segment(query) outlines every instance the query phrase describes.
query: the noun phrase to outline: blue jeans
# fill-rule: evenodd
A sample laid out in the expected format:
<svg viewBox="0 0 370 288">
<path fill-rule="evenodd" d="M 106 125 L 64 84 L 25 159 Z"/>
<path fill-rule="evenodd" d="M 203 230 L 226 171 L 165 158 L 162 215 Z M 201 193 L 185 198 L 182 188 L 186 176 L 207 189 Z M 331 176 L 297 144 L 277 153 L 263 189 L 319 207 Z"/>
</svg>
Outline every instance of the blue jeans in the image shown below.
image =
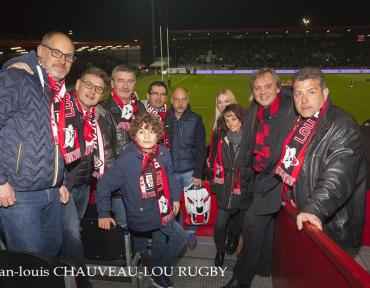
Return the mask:
<svg viewBox="0 0 370 288">
<path fill-rule="evenodd" d="M 63 223 L 62 246 L 62 254 L 64 258 L 70 259 L 76 263 L 80 265 L 84 265 L 83 244 L 81 238 L 81 231 L 80 220 L 84 215 L 86 211 L 89 199 L 90 189 L 90 185 L 81 185 L 83 186 L 74 187 L 70 193 L 70 198 L 68 203 L 62 206 Z"/>
<path fill-rule="evenodd" d="M 127 229 L 127 221 L 126 210 L 121 196 L 117 197 L 112 197 L 111 199 L 112 211 L 114 214 L 114 218 L 119 226 L 120 226 L 124 229 Z"/>
<path fill-rule="evenodd" d="M 181 187 L 184 189 L 186 187 L 190 186 L 192 183 L 191 179 L 193 174 L 193 171 L 187 171 L 189 172 L 181 173 L 175 173 L 175 175 L 179 182 Z M 187 232 L 187 233 L 191 234 L 196 233 L 197 227 L 193 225 L 189 225 L 185 228 Z M 182 227 L 183 223 L 182 213 L 178 213 L 178 215 L 176 218 L 176 219 Z"/>
<path fill-rule="evenodd" d="M 182 227 L 176 221 L 172 221 L 160 229 L 153 232 L 152 235 L 152 267 L 170 267 L 175 265 L 177 258 L 182 250 L 186 242 L 186 236 Z"/>
<path fill-rule="evenodd" d="M 0 217 L 1 225 L 6 241 L 8 249 L 14 251 L 21 251 L 39 253 L 51 256 L 56 256 L 60 250 L 62 239 L 62 223 L 61 206 L 59 192 L 59 188 L 52 188 L 39 191 L 15 192 L 16 202 L 13 206 L 5 208 L 0 208 Z"/>
</svg>

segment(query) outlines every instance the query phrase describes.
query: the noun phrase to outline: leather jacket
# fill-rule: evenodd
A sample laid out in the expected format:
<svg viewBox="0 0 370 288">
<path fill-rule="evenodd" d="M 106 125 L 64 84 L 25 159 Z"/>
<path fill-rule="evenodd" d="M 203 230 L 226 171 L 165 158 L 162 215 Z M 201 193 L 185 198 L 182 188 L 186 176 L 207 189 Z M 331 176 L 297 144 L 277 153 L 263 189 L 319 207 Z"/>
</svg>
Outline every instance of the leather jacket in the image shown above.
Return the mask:
<svg viewBox="0 0 370 288">
<path fill-rule="evenodd" d="M 97 106 L 98 121 L 101 128 L 104 140 L 104 148 L 106 159 L 106 164 L 109 168 L 115 160 L 116 160 L 123 149 L 131 140 L 129 136 L 128 132 L 120 128 L 118 124 L 121 118 L 122 113 L 120 108 L 112 98 L 113 97 L 109 97 L 108 99 Z M 146 111 L 144 105 L 139 101 L 137 103 L 138 108 L 135 116 L 141 113 Z"/>
<path fill-rule="evenodd" d="M 345 248 L 359 245 L 365 220 L 366 190 L 366 167 L 364 159 L 364 151 L 359 126 L 351 116 L 342 110 L 333 106 L 329 100 L 327 111 L 306 150 L 303 166 L 293 192 L 294 199 L 299 212 L 305 212 L 313 214 L 320 218 L 323 224 L 323 229 L 332 239 Z"/>
</svg>

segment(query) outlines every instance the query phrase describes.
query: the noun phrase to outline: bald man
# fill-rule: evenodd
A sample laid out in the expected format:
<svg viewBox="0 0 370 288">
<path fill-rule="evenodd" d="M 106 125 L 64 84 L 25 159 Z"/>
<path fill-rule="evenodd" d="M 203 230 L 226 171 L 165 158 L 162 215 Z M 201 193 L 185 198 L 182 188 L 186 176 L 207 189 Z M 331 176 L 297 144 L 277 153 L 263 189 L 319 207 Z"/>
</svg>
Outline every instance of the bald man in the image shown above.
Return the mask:
<svg viewBox="0 0 370 288">
<path fill-rule="evenodd" d="M 205 147 L 205 128 L 201 117 L 197 114 L 191 111 L 189 103 L 189 92 L 184 88 L 178 87 L 173 91 L 171 101 L 171 106 L 167 114 L 165 122 L 166 135 L 169 139 L 170 150 L 174 166 L 175 174 L 183 188 L 190 186 L 192 184 L 197 185 L 201 185 L 201 177 L 203 170 L 206 152 Z M 188 247 L 193 250 L 196 247 L 195 226 L 188 226 L 187 233 Z"/>
</svg>

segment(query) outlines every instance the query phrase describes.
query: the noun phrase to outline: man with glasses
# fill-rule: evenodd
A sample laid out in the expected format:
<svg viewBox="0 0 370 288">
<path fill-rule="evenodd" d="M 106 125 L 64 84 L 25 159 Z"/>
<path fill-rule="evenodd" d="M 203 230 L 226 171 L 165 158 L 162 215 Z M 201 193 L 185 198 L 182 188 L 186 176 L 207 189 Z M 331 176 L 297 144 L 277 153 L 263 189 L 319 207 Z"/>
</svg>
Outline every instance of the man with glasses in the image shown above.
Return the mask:
<svg viewBox="0 0 370 288">
<path fill-rule="evenodd" d="M 97 105 L 104 93 L 105 84 L 108 78 L 107 73 L 102 69 L 95 67 L 90 67 L 82 73 L 81 77 L 77 81 L 75 85 L 74 97 L 71 97 L 64 117 L 67 129 L 72 125 L 73 129 L 69 135 L 76 135 L 74 140 L 78 142 L 78 147 L 70 152 L 72 163 L 66 165 L 66 187 L 70 193 L 70 199 L 68 203 L 62 206 L 63 228 L 62 255 L 66 258 L 72 260 L 86 271 L 86 267 L 84 261 L 83 246 L 80 233 L 80 219 L 82 219 L 86 211 L 89 199 L 91 177 L 103 174 L 104 164 L 102 137 L 95 115 L 95 106 Z M 82 287 L 91 287 L 86 277 Z M 94 158 L 101 160 L 94 162 Z"/>
<path fill-rule="evenodd" d="M 147 111 L 148 112 L 156 117 L 161 120 L 162 124 L 164 125 L 167 109 L 166 101 L 167 99 L 167 88 L 166 84 L 162 81 L 154 81 L 149 85 L 147 95 L 147 100 L 142 101 Z M 169 147 L 168 139 L 166 136 L 165 130 L 163 140 L 165 146 Z"/>
<path fill-rule="evenodd" d="M 3 69 L 0 73 L 0 199 L 0 219 L 8 250 L 41 253 L 52 256 L 57 255 L 60 251 L 62 239 L 62 214 L 61 203 L 67 203 L 69 199 L 69 192 L 65 187 L 59 188 L 62 183 L 64 168 L 64 159 L 68 159 L 68 149 L 73 144 L 68 134 L 68 127 L 62 127 L 59 120 L 60 116 L 59 109 L 71 97 L 66 91 L 64 79 L 68 73 L 75 58 L 74 54 L 75 50 L 73 43 L 68 36 L 60 32 L 52 32 L 45 34 L 36 52 L 32 51 L 26 55 L 9 61 L 5 66 L 20 61 L 27 63 L 33 75 L 21 69 Z"/>
<path fill-rule="evenodd" d="M 104 149 L 106 158 L 106 167 L 110 167 L 130 140 L 129 133 L 130 125 L 138 114 L 145 111 L 145 106 L 138 100 L 134 91 L 136 79 L 135 71 L 131 67 L 124 65 L 118 65 L 112 70 L 111 81 L 111 85 L 112 89 L 109 98 L 105 101 L 98 105 L 99 115 L 99 124 L 102 130 L 104 141 Z M 119 191 L 112 192 L 112 211 L 118 224 L 123 228 L 127 228 L 126 215 L 121 195 Z"/>
</svg>

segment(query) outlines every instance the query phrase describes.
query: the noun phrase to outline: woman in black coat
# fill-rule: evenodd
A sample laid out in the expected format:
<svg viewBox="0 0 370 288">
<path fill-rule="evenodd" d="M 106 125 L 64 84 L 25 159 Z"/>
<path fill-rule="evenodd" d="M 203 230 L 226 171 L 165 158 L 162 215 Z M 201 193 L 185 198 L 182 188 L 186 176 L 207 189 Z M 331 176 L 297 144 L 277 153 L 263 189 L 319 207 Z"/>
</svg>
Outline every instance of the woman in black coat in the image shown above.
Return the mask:
<svg viewBox="0 0 370 288">
<path fill-rule="evenodd" d="M 215 226 L 214 239 L 217 250 L 215 261 L 215 266 L 222 266 L 223 264 L 226 247 L 226 231 L 227 223 L 232 219 L 236 220 L 240 218 L 239 204 L 243 202 L 243 196 L 240 187 L 240 181 L 239 152 L 242 132 L 241 129 L 243 124 L 244 114 L 244 110 L 239 104 L 229 104 L 224 110 L 222 114 L 222 118 L 227 128 L 225 136 L 220 137 L 215 147 L 215 155 L 213 163 L 213 178 L 212 182 L 213 191 L 216 192 L 218 209 L 217 218 Z M 240 227 L 240 221 L 237 221 L 238 227 Z"/>
</svg>

